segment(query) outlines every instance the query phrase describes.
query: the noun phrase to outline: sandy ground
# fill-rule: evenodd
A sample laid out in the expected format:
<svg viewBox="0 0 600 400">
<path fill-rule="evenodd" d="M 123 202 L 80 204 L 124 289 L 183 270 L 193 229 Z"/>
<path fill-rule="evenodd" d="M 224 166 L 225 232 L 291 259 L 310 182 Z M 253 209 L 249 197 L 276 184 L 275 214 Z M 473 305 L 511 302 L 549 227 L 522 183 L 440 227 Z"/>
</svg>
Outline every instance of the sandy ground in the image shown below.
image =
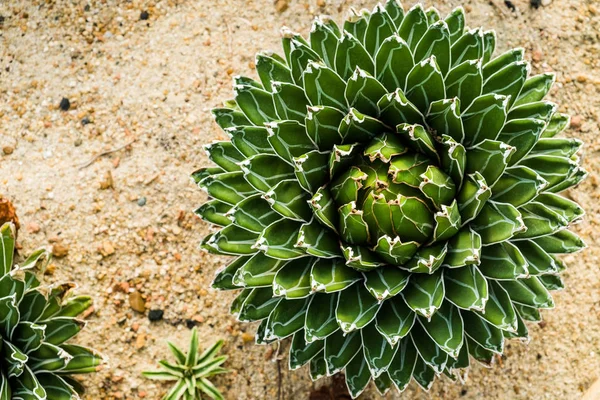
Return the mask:
<svg viewBox="0 0 600 400">
<path fill-rule="evenodd" d="M 196 246 L 210 228 L 196 219 L 192 212 L 206 197 L 189 181 L 188 174 L 208 161 L 200 145 L 223 136 L 209 114 L 209 109 L 231 96 L 231 74 L 253 75 L 254 53 L 261 49 L 279 50 L 279 29 L 283 24 L 307 34 L 312 17 L 325 12 L 339 21 L 353 3 L 348 0 L 301 0 L 274 4 L 272 0 L 126 1 L 104 0 L 0 1 L 0 193 L 14 200 L 23 226 L 19 240 L 25 253 L 39 246 L 55 246 L 53 281 L 76 280 L 80 291 L 95 297 L 95 310 L 78 340 L 103 352 L 109 365 L 96 375 L 83 377 L 87 399 L 158 399 L 168 388 L 142 379 L 139 373 L 167 355 L 164 338 L 187 344 L 190 328 L 197 324 L 203 348 L 222 336 L 232 372 L 215 380 L 228 399 L 277 399 L 305 399 L 328 380 L 312 383 L 305 369 L 289 373 L 283 360 L 279 374 L 274 349 L 244 342 L 256 327 L 239 323 L 227 314 L 233 295 L 208 289 L 215 270 L 228 260 L 199 252 Z M 512 343 L 494 368 L 473 367 L 465 387 L 440 379 L 428 395 L 412 384 L 405 394 L 389 393 L 387 399 L 578 399 L 600 374 L 600 274 L 598 270 L 600 250 L 598 184 L 600 160 L 600 92 L 599 59 L 600 4 L 595 0 L 557 0 L 535 10 L 524 0 L 512 0 L 518 11 L 511 13 L 502 0 L 465 2 L 469 25 L 497 29 L 500 50 L 522 45 L 533 62 L 533 72 L 556 70 L 559 79 L 550 97 L 575 119 L 567 135 L 586 141 L 584 162 L 591 178 L 567 195 L 582 203 L 588 214 L 586 220 L 575 228 L 588 242 L 589 250 L 567 258 L 570 267 L 565 274 L 567 289 L 556 295 L 556 309 L 544 313 L 544 323 L 530 328 L 531 344 Z M 454 0 L 425 1 L 445 12 L 461 3 Z M 151 309 L 164 310 L 164 320 L 150 323 L 146 313 Z M 87 164 L 96 154 L 130 144 L 126 147 Z M 57 107 L 64 96 L 72 103 L 68 112 Z M 138 307 L 146 307 L 145 314 L 132 310 L 130 297 Z M 140 20 L 140 12 L 147 11 L 150 19 Z M 375 0 L 355 5 L 373 7 Z M 366 393 L 364 399 L 377 398 L 374 392 Z"/>
</svg>

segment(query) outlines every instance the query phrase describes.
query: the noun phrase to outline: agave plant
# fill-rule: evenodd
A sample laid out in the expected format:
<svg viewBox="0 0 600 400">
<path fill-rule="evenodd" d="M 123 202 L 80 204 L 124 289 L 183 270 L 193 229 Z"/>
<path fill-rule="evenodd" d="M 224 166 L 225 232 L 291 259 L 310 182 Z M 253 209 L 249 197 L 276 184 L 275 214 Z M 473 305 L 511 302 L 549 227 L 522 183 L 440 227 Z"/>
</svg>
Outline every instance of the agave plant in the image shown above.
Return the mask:
<svg viewBox="0 0 600 400">
<path fill-rule="evenodd" d="M 312 379 L 343 371 L 352 396 L 358 396 L 372 379 L 382 394 L 393 385 L 404 390 L 411 379 L 427 390 L 439 373 L 456 379 L 469 366 L 470 358 L 489 365 L 503 351 L 505 338 L 528 338 L 525 321 L 540 321 L 540 310 L 555 306 L 549 292 L 564 287 L 559 274 L 565 267 L 556 254 L 578 252 L 585 244 L 566 227 L 584 214 L 577 204 L 557 194 L 579 183 L 586 175 L 576 155 L 581 141 L 554 137 L 568 126 L 569 116 L 557 112 L 557 105 L 543 100 L 556 78 L 550 72 L 532 76 L 522 49 L 513 49 L 494 57 L 495 32 L 466 28 L 463 8 L 457 8 L 442 20 L 436 8 L 425 10 L 419 3 L 406 12 L 393 0 L 369 10 L 354 11 L 341 28 L 328 18 L 315 19 L 308 39 L 283 28 L 283 56 L 265 52 L 256 56 L 257 79 L 235 77 L 235 98 L 213 112 L 217 123 L 232 139 L 207 145 L 208 156 L 217 166 L 197 170 L 192 178 L 213 198 L 196 211 L 201 218 L 223 228 L 207 236 L 201 246 L 210 252 L 238 257 L 216 275 L 213 286 L 220 289 L 243 289 L 230 308 L 241 321 L 260 321 L 256 341 L 262 344 L 292 336 L 289 363 L 292 370 L 309 362 Z"/>
<path fill-rule="evenodd" d="M 84 388 L 70 375 L 74 374 L 95 372 L 102 358 L 89 348 L 67 343 L 73 337 L 83 328 L 84 322 L 75 318 L 91 306 L 92 300 L 87 296 L 68 296 L 70 290 L 75 285 L 42 286 L 40 281 L 33 272 L 34 267 L 40 265 L 44 267 L 50 257 L 50 253 L 43 249 L 37 250 L 20 264 L 14 264 L 15 228 L 10 222 L 0 227 L 0 400 L 18 399 L 23 400 L 58 400 L 79 399 L 78 393 Z"/>
<path fill-rule="evenodd" d="M 198 353 L 198 338 L 196 329 L 194 327 L 190 342 L 190 347 L 187 355 L 171 342 L 167 342 L 168 346 L 176 360 L 176 364 L 172 364 L 164 360 L 158 361 L 163 370 L 157 371 L 148 371 L 141 373 L 147 378 L 156 380 L 173 381 L 177 381 L 173 387 L 166 395 L 162 397 L 162 400 L 175 400 L 179 399 L 192 400 L 200 400 L 202 397 L 202 393 L 208 395 L 211 399 L 222 400 L 223 396 L 208 378 L 215 375 L 229 372 L 220 366 L 226 361 L 227 356 L 216 356 L 223 345 L 223 341 L 219 340 L 215 344 L 200 355 Z"/>
</svg>

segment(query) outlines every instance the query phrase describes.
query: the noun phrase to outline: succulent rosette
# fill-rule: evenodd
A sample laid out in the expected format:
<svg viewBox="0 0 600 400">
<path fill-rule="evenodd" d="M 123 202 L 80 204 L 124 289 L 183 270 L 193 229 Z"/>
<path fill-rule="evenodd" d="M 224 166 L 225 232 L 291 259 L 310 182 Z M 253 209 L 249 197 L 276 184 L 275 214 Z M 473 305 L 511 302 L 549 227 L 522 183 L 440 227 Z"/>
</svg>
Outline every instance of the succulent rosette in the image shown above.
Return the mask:
<svg viewBox="0 0 600 400">
<path fill-rule="evenodd" d="M 557 105 L 543 100 L 555 80 L 553 73 L 531 76 L 521 48 L 494 56 L 495 32 L 466 28 L 463 8 L 456 8 L 443 20 L 435 8 L 425 10 L 419 3 L 406 12 L 393 0 L 372 10 L 354 11 L 341 28 L 328 18 L 315 19 L 308 39 L 287 29 L 283 29 L 283 56 L 266 52 L 256 55 L 257 80 L 236 76 L 234 86 L 235 98 L 213 112 L 217 123 L 231 139 L 206 145 L 209 157 L 217 166 L 197 170 L 192 178 L 213 198 L 197 210 L 198 216 L 222 228 L 207 236 L 201 246 L 212 253 L 238 257 L 217 274 L 213 286 L 220 289 L 243 289 L 230 308 L 241 321 L 260 321 L 256 342 L 265 343 L 291 337 L 290 369 L 309 363 L 312 379 L 344 371 L 351 396 L 358 396 L 372 379 L 382 394 L 393 385 L 403 391 L 412 378 L 426 390 L 440 373 L 456 379 L 473 359 L 488 365 L 503 351 L 505 338 L 528 338 L 525 321 L 540 321 L 540 310 L 554 307 L 550 291 L 564 287 L 559 274 L 565 268 L 556 254 L 579 251 L 585 244 L 566 227 L 584 214 L 580 206 L 557 193 L 577 184 L 586 176 L 576 156 L 581 141 L 554 137 L 568 126 L 569 116 L 557 112 Z"/>
</svg>

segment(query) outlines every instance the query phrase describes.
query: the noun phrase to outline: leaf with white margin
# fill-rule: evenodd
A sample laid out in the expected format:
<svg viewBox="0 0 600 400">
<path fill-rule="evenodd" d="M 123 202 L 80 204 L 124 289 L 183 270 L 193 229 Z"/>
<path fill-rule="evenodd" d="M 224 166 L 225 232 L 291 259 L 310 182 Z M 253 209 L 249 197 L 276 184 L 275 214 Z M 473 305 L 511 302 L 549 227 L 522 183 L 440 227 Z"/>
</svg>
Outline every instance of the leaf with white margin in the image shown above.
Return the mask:
<svg viewBox="0 0 600 400">
<path fill-rule="evenodd" d="M 272 97 L 279 120 L 291 120 L 303 123 L 306 116 L 307 108 L 309 101 L 306 97 L 306 94 L 302 88 L 292 83 L 278 82 L 272 82 L 273 92 Z"/>
<path fill-rule="evenodd" d="M 298 157 L 312 150 L 317 150 L 317 145 L 308 134 L 304 125 L 297 121 L 289 120 L 284 121 L 276 121 L 266 124 L 268 135 L 268 140 L 275 152 L 284 160 L 293 165 L 294 157 Z"/>
<path fill-rule="evenodd" d="M 450 41 L 450 33 L 449 28 L 445 21 L 439 21 L 430 25 L 428 29 L 419 41 L 414 52 L 414 57 L 415 63 L 423 60 L 435 54 L 437 63 L 444 77 L 448 72 L 450 67 L 450 50 L 451 46 Z"/>
<path fill-rule="evenodd" d="M 366 388 L 371 379 L 371 374 L 366 361 L 363 355 L 359 353 L 349 362 L 345 369 L 345 380 L 350 394 L 352 398 L 357 398 Z"/>
<path fill-rule="evenodd" d="M 548 290 L 542 285 L 537 277 L 532 276 L 528 278 L 511 281 L 499 281 L 500 285 L 506 290 L 512 302 L 526 306 L 545 309 L 550 308 L 554 308 L 554 302 Z"/>
<path fill-rule="evenodd" d="M 401 268 L 406 269 L 411 272 L 419 274 L 424 273 L 431 274 L 438 270 L 442 266 L 448 251 L 448 242 L 440 242 L 430 245 L 421 247 L 408 263 L 401 266 Z"/>
<path fill-rule="evenodd" d="M 262 287 L 271 286 L 276 274 L 287 262 L 283 260 L 274 259 L 267 256 L 262 253 L 257 253 L 243 261 L 242 265 L 235 271 L 232 280 L 233 284 L 242 287 Z M 232 265 L 240 259 L 238 258 Z"/>
<path fill-rule="evenodd" d="M 465 267 L 447 270 L 444 275 L 445 293 L 447 299 L 459 308 L 467 310 L 475 310 L 484 311 L 489 296 L 488 287 L 488 282 L 476 266 L 465 266 Z"/>
<path fill-rule="evenodd" d="M 458 142 L 462 142 L 464 139 L 464 130 L 462 120 L 460 116 L 460 101 L 458 97 L 449 98 L 440 100 L 431 103 L 426 116 L 427 124 L 436 132 L 436 136 L 441 137 L 448 135 Z"/>
<path fill-rule="evenodd" d="M 285 260 L 304 257 L 306 253 L 301 249 L 296 248 L 295 246 L 301 225 L 300 223 L 287 219 L 283 219 L 272 224 L 264 230 L 254 245 L 255 248 L 263 252 L 267 255 L 273 258 Z"/>
<path fill-rule="evenodd" d="M 393 92 L 400 88 L 402 92 L 405 88 L 405 84 L 406 78 L 414 65 L 412 54 L 407 43 L 398 35 L 394 34 L 383 41 L 375 57 L 375 75 L 377 79 L 389 92 Z"/>
<path fill-rule="evenodd" d="M 379 116 L 378 118 L 388 126 L 396 126 L 405 123 L 425 123 L 423 115 L 419 109 L 407 99 L 402 90 L 398 88 L 392 93 L 384 95 L 378 102 Z"/>
<path fill-rule="evenodd" d="M 546 236 L 535 238 L 533 241 L 541 247 L 545 251 L 550 254 L 571 253 L 575 253 L 587 247 L 584 241 L 576 234 L 571 231 L 565 229 Z"/>
<path fill-rule="evenodd" d="M 325 359 L 327 367 L 327 375 L 330 376 L 342 370 L 361 349 L 362 344 L 361 337 L 359 332 L 352 332 L 346 335 L 343 331 L 339 330 L 325 338 Z"/>
<path fill-rule="evenodd" d="M 426 112 L 429 108 L 430 104 L 438 100 L 445 98 L 445 87 L 443 75 L 437 63 L 436 55 L 433 55 L 428 58 L 416 64 L 407 76 L 406 85 L 406 96 L 421 112 Z"/>
<path fill-rule="evenodd" d="M 225 129 L 225 131 L 230 138 L 232 143 L 240 153 L 247 157 L 257 154 L 275 154 L 268 140 L 268 132 L 265 127 L 249 126 L 233 126 Z"/>
<path fill-rule="evenodd" d="M 318 189 L 308 203 L 315 217 L 324 225 L 337 233 L 337 207 L 328 189 L 324 187 Z"/>
<path fill-rule="evenodd" d="M 466 265 L 478 265 L 480 261 L 482 242 L 480 235 L 470 228 L 464 228 L 448 241 L 449 248 L 443 265 L 449 268 L 459 268 Z"/>
<path fill-rule="evenodd" d="M 408 334 L 414 323 L 416 315 L 407 305 L 402 296 L 396 296 L 383 302 L 382 306 L 376 317 L 376 328 L 390 344 L 391 346 L 395 346 L 398 342 Z"/>
<path fill-rule="evenodd" d="M 384 336 L 382 336 L 376 328 L 374 323 L 372 323 L 362 329 L 361 328 L 361 333 L 364 355 L 369 369 L 374 379 L 378 377 L 387 370 L 394 357 L 398 347 L 392 347 L 388 342 Z"/>
<path fill-rule="evenodd" d="M 261 288 L 255 288 L 245 299 L 240 309 L 237 317 L 239 321 L 251 322 L 252 321 L 258 321 L 269 317 L 270 314 L 281 299 L 277 297 L 273 297 L 273 291 L 271 287 L 265 287 Z"/>
<path fill-rule="evenodd" d="M 246 159 L 239 164 L 246 180 L 259 191 L 264 192 L 268 191 L 282 180 L 294 179 L 294 168 L 279 157 L 275 155 L 262 154 L 258 154 Z"/>
<path fill-rule="evenodd" d="M 228 204 L 235 205 L 245 198 L 257 193 L 256 189 L 246 181 L 241 171 L 237 172 L 231 172 L 215 175 L 208 176 L 198 183 L 199 187 L 212 197 Z"/>
<path fill-rule="evenodd" d="M 458 308 L 454 306 L 449 302 L 444 302 L 440 308 L 431 318 L 429 321 L 419 316 L 417 318 L 422 327 L 439 348 L 453 358 L 457 358 L 463 343 L 463 321 Z"/>
<path fill-rule="evenodd" d="M 366 247 L 351 245 L 347 245 L 341 244 L 341 248 L 347 265 L 360 271 L 368 271 L 386 265 L 377 256 Z"/>
<path fill-rule="evenodd" d="M 481 317 L 493 325 L 503 330 L 511 332 L 516 332 L 518 325 L 517 317 L 510 298 L 507 292 L 500 284 L 508 281 L 500 281 L 488 280 L 488 300 L 485 304 L 485 309 L 482 311 L 476 311 Z"/>
<path fill-rule="evenodd" d="M 543 120 L 526 118 L 528 119 L 515 119 L 507 122 L 502 129 L 498 137 L 499 140 L 516 149 L 510 158 L 508 165 L 512 166 L 516 164 L 522 159 L 527 156 L 538 141 L 542 133 L 546 126 L 546 124 Z"/>
<path fill-rule="evenodd" d="M 326 16 L 320 16 L 315 19 L 311 28 L 309 41 L 310 40 L 311 47 L 322 59 L 325 64 L 331 68 L 334 68 L 335 62 L 335 57 L 340 31 L 338 27 L 333 20 Z"/>
<path fill-rule="evenodd" d="M 451 177 L 455 184 L 458 191 L 462 188 L 466 163 L 466 150 L 462 144 L 456 141 L 450 136 L 444 135 L 440 144 L 441 148 L 439 152 L 441 162 L 440 163 L 440 167 Z"/>
<path fill-rule="evenodd" d="M 326 362 L 324 356 L 324 351 L 322 351 L 313 358 L 310 362 L 310 367 L 309 371 L 311 379 L 314 382 L 322 377 L 327 375 L 327 371 Z"/>
<path fill-rule="evenodd" d="M 541 136 L 543 138 L 551 138 L 557 135 L 566 129 L 570 124 L 570 116 L 566 114 L 556 113 L 552 115 L 552 116 Z"/>
<path fill-rule="evenodd" d="M 307 110 L 305 121 L 306 133 L 321 151 L 330 151 L 334 145 L 342 143 L 342 138 L 338 130 L 339 124 L 345 116 L 345 113 L 333 107 L 321 106 L 309 106 Z"/>
<path fill-rule="evenodd" d="M 420 39 L 425 33 L 427 31 L 428 25 L 427 17 L 421 3 L 417 3 L 412 7 L 411 7 L 405 15 L 398 30 L 398 34 L 410 47 L 411 51 L 415 49 Z"/>
<path fill-rule="evenodd" d="M 205 145 L 204 148 L 210 160 L 228 172 L 232 172 L 239 171 L 240 169 L 239 163 L 243 161 L 245 157 L 236 149 L 230 141 L 215 141 L 215 142 Z"/>
<path fill-rule="evenodd" d="M 502 175 L 508 164 L 511 156 L 516 150 L 514 147 L 506 145 L 504 142 L 486 139 L 468 150 L 467 155 L 466 174 L 480 173 L 485 180 L 486 184 L 490 187 L 494 185 L 498 178 Z"/>
<path fill-rule="evenodd" d="M 484 47 L 483 32 L 481 28 L 476 28 L 466 32 L 454 42 L 451 48 L 451 58 L 452 62 L 451 66 L 454 67 L 466 60 L 478 60 L 483 57 Z"/>
<path fill-rule="evenodd" d="M 345 265 L 344 259 L 336 258 L 334 259 L 320 259 L 315 263 L 311 272 L 311 286 L 313 291 L 330 293 L 340 291 L 345 289 L 363 278 L 361 274 L 356 270 Z"/>
<path fill-rule="evenodd" d="M 402 295 L 408 306 L 415 312 L 429 319 L 440 307 L 443 301 L 445 293 L 444 282 L 444 275 L 442 270 L 438 270 L 432 274 L 414 274 L 411 278 L 406 288 L 402 291 Z"/>
<path fill-rule="evenodd" d="M 516 100 L 524 85 L 531 68 L 530 64 L 526 61 L 516 61 L 504 67 L 489 77 L 485 82 L 483 88 L 483 93 L 494 93 L 507 96 L 510 96 L 509 107 L 510 108 Z"/>
<path fill-rule="evenodd" d="M 453 67 L 446 76 L 445 80 L 446 86 L 446 96 L 448 99 L 457 98 L 461 101 L 462 109 L 467 109 L 473 102 L 477 98 L 482 94 L 483 81 L 482 70 L 482 62 L 479 58 L 472 60 L 467 60 Z"/>
<path fill-rule="evenodd" d="M 344 92 L 346 88 L 346 84 L 338 74 L 332 69 L 321 63 L 310 62 L 303 74 L 304 91 L 312 106 L 325 106 L 332 107 L 341 111 L 346 112 L 348 108 L 344 96 Z"/>
<path fill-rule="evenodd" d="M 492 192 L 490 188 L 487 184 L 483 176 L 477 172 L 473 174 L 467 175 L 467 179 L 463 183 L 461 190 L 458 192 L 456 200 L 457 200 L 462 219 L 463 226 L 475 218 L 479 213 L 490 197 Z"/>
<path fill-rule="evenodd" d="M 237 258 L 226 266 L 218 270 L 213 281 L 211 285 L 212 288 L 223 290 L 232 290 L 239 289 L 238 283 L 233 284 L 233 279 L 241 267 L 253 257 L 248 256 L 246 257 L 239 257 Z M 271 284 L 272 279 L 265 283 L 265 287 L 266 286 Z"/>
<path fill-rule="evenodd" d="M 335 60 L 335 69 L 342 79 L 346 80 L 350 78 L 356 67 L 358 67 L 370 73 L 374 73 L 374 64 L 373 60 L 360 41 L 345 29 L 338 43 Z"/>
<path fill-rule="evenodd" d="M 304 324 L 305 316 L 307 310 L 310 297 L 291 300 L 281 299 L 268 318 L 265 333 L 265 337 L 267 340 L 272 339 L 283 339 L 293 334 L 303 328 Z"/>
<path fill-rule="evenodd" d="M 219 254 L 240 255 L 247 255 L 256 253 L 256 249 L 254 246 L 259 237 L 258 233 L 250 231 L 232 224 L 222 229 L 208 239 L 204 244 L 207 250 L 216 250 Z"/>
<path fill-rule="evenodd" d="M 305 257 L 288 262 L 284 267 L 278 270 L 273 281 L 273 292 L 274 296 L 283 296 L 288 299 L 301 298 L 309 296 L 311 292 L 311 285 L 310 274 L 313 266 L 317 259 L 316 257 Z"/>
<path fill-rule="evenodd" d="M 308 222 L 312 217 L 312 213 L 308 202 L 310 198 L 310 194 L 303 189 L 295 179 L 290 179 L 281 181 L 263 195 L 263 197 L 275 211 L 288 219 L 303 222 Z"/>
<path fill-rule="evenodd" d="M 484 94 L 474 99 L 470 106 L 462 113 L 461 117 L 463 121 L 464 130 L 466 139 L 464 143 L 467 146 L 475 145 L 486 139 L 495 140 L 498 136 L 507 119 L 508 105 L 508 97 L 501 95 L 497 95 L 493 94 Z"/>
<path fill-rule="evenodd" d="M 432 239 L 433 242 L 444 241 L 453 237 L 459 230 L 461 226 L 461 217 L 458 206 L 458 204 L 455 199 L 450 205 L 442 205 L 440 210 L 433 215 L 436 223 Z"/>
<path fill-rule="evenodd" d="M 304 223 L 300 229 L 296 247 L 304 249 L 309 254 L 322 258 L 330 258 L 341 257 L 342 255 L 336 235 L 313 218 L 310 223 Z"/>
<path fill-rule="evenodd" d="M 304 335 L 307 342 L 321 341 L 339 329 L 335 315 L 338 299 L 338 294 L 314 293 L 311 297 L 310 303 L 306 314 Z"/>
<path fill-rule="evenodd" d="M 518 239 L 529 239 L 544 236 L 555 232 L 566 227 L 569 222 L 560 214 L 541 203 L 533 201 L 519 208 L 524 223 L 527 228 L 527 230 L 520 233 L 515 237 Z"/>
<path fill-rule="evenodd" d="M 362 283 L 358 282 L 340 293 L 338 304 L 336 310 L 336 319 L 341 329 L 345 334 L 363 328 L 373 320 L 379 310 L 381 305 L 368 291 Z"/>
<path fill-rule="evenodd" d="M 521 165 L 507 168 L 504 173 L 496 182 L 492 188 L 492 195 L 491 199 L 497 202 L 505 203 L 509 203 L 516 207 L 529 203 L 533 199 L 547 186 L 547 182 L 532 169 Z"/>
<path fill-rule="evenodd" d="M 530 263 L 524 256 L 528 251 L 522 252 L 519 244 L 526 241 L 505 242 L 483 247 L 479 269 L 486 277 L 498 280 L 512 280 L 527 277 L 530 272 L 529 267 Z"/>
<path fill-rule="evenodd" d="M 488 245 L 503 242 L 511 238 L 517 234 L 526 230 L 526 227 L 522 218 L 521 214 L 517 208 L 510 204 L 506 203 L 499 203 L 492 201 L 488 201 L 479 214 L 470 224 L 471 228 L 480 235 L 481 239 L 482 245 Z"/>
<path fill-rule="evenodd" d="M 463 7 L 459 6 L 452 10 L 445 19 L 445 21 L 449 27 L 450 35 L 451 42 L 454 43 L 457 39 L 461 37 L 464 32 L 465 22 L 465 13 Z"/>
<path fill-rule="evenodd" d="M 407 284 L 410 276 L 408 273 L 393 265 L 387 265 L 364 273 L 365 278 L 364 285 L 374 298 L 381 302 L 395 296 L 403 290 Z"/>
<path fill-rule="evenodd" d="M 290 347 L 289 354 L 289 366 L 290 370 L 294 370 L 300 368 L 311 360 L 321 352 L 323 351 L 324 345 L 324 341 L 306 342 L 304 336 L 305 336 L 303 331 L 299 331 L 294 334 Z"/>
<path fill-rule="evenodd" d="M 412 340 L 422 360 L 438 374 L 443 371 L 449 358 L 447 353 L 443 351 L 427 333 L 421 324 L 417 323 L 412 327 L 410 334 Z"/>
<path fill-rule="evenodd" d="M 384 40 L 395 33 L 396 28 L 391 18 L 388 14 L 386 10 L 381 4 L 377 4 L 370 15 L 364 39 L 364 44 L 365 48 L 369 54 L 375 54 Z"/>
<path fill-rule="evenodd" d="M 542 100 L 549 91 L 556 80 L 556 75 L 553 73 L 543 73 L 527 79 L 515 103 L 516 106 L 538 101 Z"/>
<path fill-rule="evenodd" d="M 521 240 L 513 242 L 523 255 L 525 258 L 528 265 L 528 270 L 531 275 L 552 274 L 557 274 L 561 271 L 563 267 L 559 261 L 547 253 L 537 244 L 531 240 Z"/>
<path fill-rule="evenodd" d="M 502 354 L 504 347 L 504 338 L 502 330 L 490 324 L 476 314 L 471 312 L 462 312 L 461 314 L 463 319 L 465 332 L 467 336 L 479 345 L 486 349 L 498 354 Z"/>
<path fill-rule="evenodd" d="M 271 83 L 275 81 L 280 82 L 286 82 L 290 83 L 293 82 L 289 68 L 282 62 L 274 57 L 272 53 L 263 53 L 265 52 L 256 54 L 255 63 L 255 67 L 262 84 L 266 91 L 272 90 L 272 86 Z M 242 124 L 234 124 L 238 126 Z"/>
<path fill-rule="evenodd" d="M 389 375 L 397 389 L 401 392 L 405 390 L 409 383 L 412 377 L 416 362 L 419 357 L 412 341 L 410 337 L 405 337 L 399 344 L 394 358 L 388 368 Z"/>
<path fill-rule="evenodd" d="M 348 106 L 356 109 L 360 112 L 368 115 L 375 116 L 379 114 L 378 102 L 387 92 L 386 88 L 376 79 L 367 72 L 357 67 L 353 74 L 347 82 L 344 95 Z"/>
</svg>

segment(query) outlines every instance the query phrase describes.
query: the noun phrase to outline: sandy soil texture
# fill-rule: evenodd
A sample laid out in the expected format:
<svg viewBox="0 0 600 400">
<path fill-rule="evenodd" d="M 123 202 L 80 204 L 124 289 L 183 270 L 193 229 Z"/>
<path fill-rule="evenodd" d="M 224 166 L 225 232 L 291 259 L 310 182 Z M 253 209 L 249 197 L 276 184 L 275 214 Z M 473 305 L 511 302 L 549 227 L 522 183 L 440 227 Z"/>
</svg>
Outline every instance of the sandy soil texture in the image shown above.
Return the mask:
<svg viewBox="0 0 600 400">
<path fill-rule="evenodd" d="M 76 281 L 79 292 L 93 295 L 96 307 L 78 340 L 103 352 L 109 365 L 96 375 L 81 377 L 87 388 L 85 399 L 158 399 L 168 388 L 143 379 L 139 373 L 167 355 L 165 337 L 185 346 L 192 326 L 198 326 L 203 348 L 222 336 L 232 372 L 214 380 L 229 399 L 278 399 L 308 399 L 310 391 L 328 383 L 327 379 L 312 384 L 305 369 L 288 373 L 285 360 L 276 363 L 276 349 L 251 344 L 255 326 L 239 323 L 227 313 L 233 294 L 214 291 L 208 288 L 215 271 L 228 259 L 207 255 L 196 248 L 210 228 L 195 218 L 193 211 L 206 197 L 189 181 L 189 173 L 208 162 L 201 144 L 225 137 L 212 120 L 208 110 L 231 96 L 231 75 L 240 74 L 254 76 L 254 54 L 261 49 L 279 50 L 279 28 L 284 24 L 307 35 L 313 16 L 328 13 L 340 22 L 351 5 L 373 7 L 376 1 L 326 0 L 196 0 L 88 0 L 0 0 L 0 193 L 12 199 L 21 219 L 20 243 L 25 254 L 39 246 L 53 246 L 56 255 L 48 281 Z M 578 399 L 600 373 L 600 230 L 600 207 L 598 183 L 600 171 L 600 5 L 597 0 L 544 0 L 545 7 L 531 8 L 527 0 L 513 0 L 514 13 L 500 0 L 466 0 L 468 25 L 497 29 L 499 51 L 518 46 L 525 47 L 534 73 L 554 70 L 559 78 L 549 97 L 574 118 L 566 135 L 586 141 L 583 159 L 591 177 L 565 194 L 583 204 L 588 217 L 574 228 L 590 245 L 582 254 L 566 257 L 569 267 L 565 274 L 567 289 L 555 295 L 556 309 L 544 313 L 544 323 L 530 327 L 532 342 L 527 345 L 514 341 L 492 369 L 473 367 L 465 387 L 440 379 L 428 395 L 412 384 L 405 394 L 389 393 L 387 399 Z M 445 13 L 461 3 L 457 0 L 425 1 Z M 164 310 L 163 320 L 150 322 L 148 310 Z M 69 111 L 58 108 L 62 98 L 69 98 Z M 363 398 L 379 398 L 371 390 Z M 149 19 L 139 18 L 145 10 Z"/>
</svg>

